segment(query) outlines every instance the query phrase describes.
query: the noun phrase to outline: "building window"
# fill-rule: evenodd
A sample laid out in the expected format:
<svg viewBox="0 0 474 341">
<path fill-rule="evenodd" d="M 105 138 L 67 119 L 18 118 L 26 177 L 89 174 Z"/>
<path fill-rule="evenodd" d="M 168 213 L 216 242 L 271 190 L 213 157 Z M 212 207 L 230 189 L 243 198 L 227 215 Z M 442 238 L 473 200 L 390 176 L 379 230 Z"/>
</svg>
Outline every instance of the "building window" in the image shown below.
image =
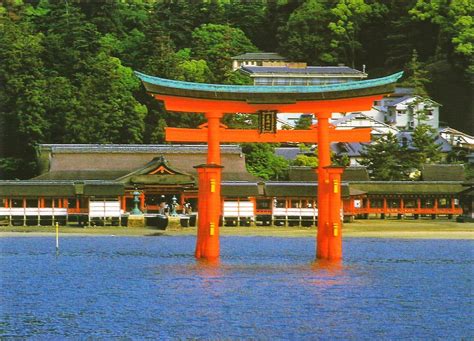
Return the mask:
<svg viewBox="0 0 474 341">
<path fill-rule="evenodd" d="M 404 202 L 404 207 L 407 208 L 415 208 L 417 207 L 417 203 L 416 199 L 405 199 Z"/>
<path fill-rule="evenodd" d="M 26 207 L 29 208 L 38 208 L 38 199 L 26 199 Z"/>
<path fill-rule="evenodd" d="M 317 85 L 322 84 L 322 83 L 321 79 L 316 78 L 312 78 L 309 83 L 312 85 Z"/>
<path fill-rule="evenodd" d="M 255 85 L 272 85 L 272 78 L 268 77 L 260 77 L 255 79 Z"/>
<path fill-rule="evenodd" d="M 16 198 L 12 198 L 14 199 L 11 199 L 11 207 L 16 208 L 22 208 L 23 206 L 23 199 Z"/>
<path fill-rule="evenodd" d="M 383 199 L 375 198 L 370 198 L 370 208 L 382 208 L 383 206 Z"/>
<path fill-rule="evenodd" d="M 293 78 L 291 81 L 291 85 L 304 85 L 306 84 L 306 80 L 303 78 Z"/>
<path fill-rule="evenodd" d="M 387 207 L 390 208 L 400 208 L 400 199 L 387 199 Z"/>
<path fill-rule="evenodd" d="M 271 201 L 267 199 L 258 199 L 256 202 L 256 209 L 271 209 Z"/>
<path fill-rule="evenodd" d="M 274 85 L 289 85 L 289 80 L 285 78 L 276 78 L 274 81 Z"/>
<path fill-rule="evenodd" d="M 451 200 L 448 198 L 438 198 L 438 208 L 450 208 L 451 206 Z"/>
<path fill-rule="evenodd" d="M 425 198 L 421 199 L 421 207 L 424 208 L 433 208 L 434 206 L 434 199 L 430 198 Z"/>
<path fill-rule="evenodd" d="M 274 204 L 275 208 L 285 208 L 286 206 L 286 200 L 282 199 L 275 199 Z"/>
</svg>

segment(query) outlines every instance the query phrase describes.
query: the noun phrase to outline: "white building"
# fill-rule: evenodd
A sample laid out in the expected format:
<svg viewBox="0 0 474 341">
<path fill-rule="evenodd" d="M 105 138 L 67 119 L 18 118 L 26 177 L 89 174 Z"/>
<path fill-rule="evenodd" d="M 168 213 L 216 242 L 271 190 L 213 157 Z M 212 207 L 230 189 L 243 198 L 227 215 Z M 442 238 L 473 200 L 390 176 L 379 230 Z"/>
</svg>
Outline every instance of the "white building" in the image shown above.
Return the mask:
<svg viewBox="0 0 474 341">
<path fill-rule="evenodd" d="M 474 136 L 469 135 L 449 127 L 445 128 L 441 128 L 439 132 L 440 136 L 444 138 L 450 145 L 454 147 L 463 148 L 469 150 L 474 150 Z"/>
<path fill-rule="evenodd" d="M 384 135 L 391 133 L 395 135 L 399 133 L 399 129 L 393 126 L 389 125 L 377 120 L 370 116 L 365 113 L 359 112 L 355 112 L 357 113 L 352 113 L 336 118 L 339 115 L 333 115 L 333 118 L 331 122 L 338 130 L 347 130 L 357 128 L 372 128 L 372 134 L 377 136 Z"/>
<path fill-rule="evenodd" d="M 286 58 L 281 56 L 277 53 L 264 52 L 258 53 L 247 53 L 240 55 L 232 57 L 232 67 L 234 72 L 243 66 L 269 66 L 278 65 L 281 63 L 286 61 Z"/>
<path fill-rule="evenodd" d="M 439 127 L 439 112 L 440 104 L 428 98 L 424 98 L 416 95 L 414 96 L 405 96 L 394 101 L 387 103 L 387 109 L 385 118 L 385 122 L 402 129 L 411 130 L 422 124 L 426 124 L 436 129 Z"/>
</svg>

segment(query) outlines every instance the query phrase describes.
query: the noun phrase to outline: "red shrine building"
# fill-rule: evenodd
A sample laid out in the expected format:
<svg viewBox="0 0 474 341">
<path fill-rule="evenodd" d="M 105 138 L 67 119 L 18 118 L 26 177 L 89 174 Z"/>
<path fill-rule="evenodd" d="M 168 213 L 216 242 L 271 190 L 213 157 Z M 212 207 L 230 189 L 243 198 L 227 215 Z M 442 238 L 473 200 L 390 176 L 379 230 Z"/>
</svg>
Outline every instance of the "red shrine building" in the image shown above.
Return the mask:
<svg viewBox="0 0 474 341">
<path fill-rule="evenodd" d="M 140 193 L 140 208 L 143 212 L 151 214 L 159 212 L 161 202 L 171 203 L 175 196 L 180 207 L 178 213 L 183 213 L 185 204 L 189 203 L 191 212 L 196 213 L 198 186 L 197 172 L 193 165 L 205 162 L 207 147 L 203 145 L 76 145 L 47 144 L 38 147 L 38 163 L 41 173 L 33 179 L 21 181 L 0 181 L 0 221 L 4 224 L 49 225 L 54 217 L 59 223 L 76 222 L 79 215 L 83 216 L 86 222 L 119 224 L 118 216 L 126 217 L 133 207 L 133 193 L 136 188 Z M 223 169 L 222 177 L 223 217 L 225 225 L 271 224 L 312 226 L 317 219 L 317 177 L 309 167 L 290 167 L 288 181 L 263 181 L 248 173 L 245 167 L 245 158 L 239 145 L 221 145 Z M 342 191 L 345 221 L 357 218 L 426 218 L 455 216 L 461 214 L 461 192 L 467 193 L 462 168 L 458 165 L 427 165 L 423 172 L 422 181 L 388 182 L 370 181 L 366 170 L 361 167 L 347 167 L 342 178 Z M 89 206 L 103 201 L 115 204 L 115 212 L 111 209 L 95 217 Z"/>
</svg>

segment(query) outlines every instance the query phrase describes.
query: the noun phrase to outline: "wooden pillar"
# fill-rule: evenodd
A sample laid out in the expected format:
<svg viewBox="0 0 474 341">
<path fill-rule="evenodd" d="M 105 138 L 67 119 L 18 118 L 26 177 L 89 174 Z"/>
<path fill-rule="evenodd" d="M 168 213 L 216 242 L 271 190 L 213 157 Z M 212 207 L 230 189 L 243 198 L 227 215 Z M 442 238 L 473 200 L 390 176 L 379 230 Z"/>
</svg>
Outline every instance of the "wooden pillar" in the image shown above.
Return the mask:
<svg viewBox="0 0 474 341">
<path fill-rule="evenodd" d="M 331 167 L 326 167 L 329 180 L 328 188 L 329 207 L 328 236 L 327 234 L 328 242 L 327 259 L 333 261 L 338 261 L 342 259 L 342 231 L 341 208 L 341 177 L 344 168 L 340 167 Z"/>
<path fill-rule="evenodd" d="M 317 245 L 316 256 L 320 259 L 329 259 L 329 244 L 330 228 L 329 224 L 330 220 L 329 196 L 330 192 L 330 188 L 328 172 L 326 168 L 331 165 L 330 155 L 329 132 L 329 118 L 331 117 L 331 113 L 317 113 L 316 116 L 318 120 L 317 130 L 318 136 L 318 156 L 319 162 L 317 170 L 318 174 L 318 220 Z"/>
<path fill-rule="evenodd" d="M 436 219 L 436 217 L 438 213 L 438 199 L 440 198 L 436 197 L 434 199 L 434 204 L 433 211 L 434 209 L 434 214 L 431 215 L 432 220 L 433 219 Z"/>
<path fill-rule="evenodd" d="M 124 211 L 122 212 L 126 212 L 126 195 L 124 192 L 124 194 L 121 198 L 121 209 Z"/>
<path fill-rule="evenodd" d="M 206 117 L 208 121 L 208 131 L 207 129 L 208 137 L 207 135 L 208 141 L 208 147 L 207 164 L 213 164 L 220 165 L 221 161 L 220 148 L 220 130 L 219 132 L 220 124 L 220 119 L 223 114 L 219 112 L 209 112 L 211 113 L 206 113 Z"/>
<path fill-rule="evenodd" d="M 196 166 L 199 177 L 198 206 L 198 228 L 195 254 L 196 258 L 204 258 L 209 260 L 213 260 L 218 258 L 220 254 L 219 229 L 219 223 L 221 212 L 221 175 L 222 171 L 220 149 L 220 119 L 223 113 L 217 112 L 206 113 L 206 117 L 208 121 L 208 147 L 207 164 Z"/>
<path fill-rule="evenodd" d="M 23 226 L 26 226 L 26 199 L 24 198 L 22 198 L 23 215 Z"/>
<path fill-rule="evenodd" d="M 220 254 L 219 231 L 219 223 L 221 207 L 221 200 L 220 196 L 221 184 L 221 174 L 222 166 L 213 164 L 205 164 L 194 167 L 198 170 L 199 181 L 198 200 L 198 229 L 195 254 L 196 258 L 217 259 Z"/>
<path fill-rule="evenodd" d="M 385 219 L 387 210 L 387 200 L 385 196 L 383 198 L 383 210 L 382 208 L 383 213 L 381 214 L 381 218 L 384 219 Z"/>
<path fill-rule="evenodd" d="M 145 195 L 143 190 L 140 195 L 140 209 L 143 213 L 145 206 Z"/>
</svg>

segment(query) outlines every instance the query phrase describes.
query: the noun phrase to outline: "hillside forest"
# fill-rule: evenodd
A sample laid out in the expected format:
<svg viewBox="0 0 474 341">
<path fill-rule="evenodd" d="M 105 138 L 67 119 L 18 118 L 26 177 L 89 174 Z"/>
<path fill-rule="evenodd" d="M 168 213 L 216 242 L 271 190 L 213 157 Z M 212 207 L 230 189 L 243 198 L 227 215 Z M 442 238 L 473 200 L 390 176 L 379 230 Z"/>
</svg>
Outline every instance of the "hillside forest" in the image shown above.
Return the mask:
<svg viewBox="0 0 474 341">
<path fill-rule="evenodd" d="M 305 0 L 243 1 L 230 0 L 184 1 L 130 0 L 89 1 L 85 0 L 38 1 L 4 0 L 0 6 L 0 179 L 29 178 L 36 174 L 36 146 L 41 143 L 164 143 L 164 127 L 195 127 L 203 122 L 199 115 L 167 113 L 161 104 L 147 95 L 132 71 L 137 70 L 152 75 L 185 81 L 233 84 L 247 84 L 249 79 L 231 70 L 231 57 L 247 52 L 277 52 L 291 60 L 306 62 L 310 65 L 336 65 L 341 63 L 361 70 L 365 64 L 370 79 L 383 76 L 402 70 L 406 73 L 402 82 L 414 82 L 422 86 L 430 97 L 442 105 L 441 120 L 445 125 L 473 134 L 474 117 L 472 105 L 474 3 L 469 0 Z M 232 127 L 253 124 L 247 120 L 233 115 L 225 118 L 225 123 Z"/>
</svg>

